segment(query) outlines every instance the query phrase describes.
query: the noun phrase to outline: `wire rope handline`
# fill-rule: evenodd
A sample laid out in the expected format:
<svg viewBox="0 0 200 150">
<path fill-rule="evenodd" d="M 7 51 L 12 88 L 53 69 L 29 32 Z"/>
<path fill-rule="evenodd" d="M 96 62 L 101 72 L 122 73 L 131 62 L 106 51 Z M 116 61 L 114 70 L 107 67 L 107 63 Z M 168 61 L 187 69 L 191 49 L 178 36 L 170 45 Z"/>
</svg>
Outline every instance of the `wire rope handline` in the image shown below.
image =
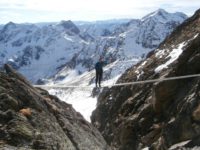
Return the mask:
<svg viewBox="0 0 200 150">
<path fill-rule="evenodd" d="M 173 77 L 161 78 L 157 79 L 153 79 L 140 81 L 136 81 L 123 83 L 119 83 L 112 85 L 108 86 L 110 85 L 102 86 L 102 88 L 105 87 L 111 87 L 124 86 L 131 85 L 140 84 L 151 83 L 165 81 L 176 80 L 189 78 L 200 77 L 200 74 L 193 74 L 191 75 L 177 76 Z M 47 88 L 95 88 L 92 86 L 75 86 L 71 85 L 67 86 L 66 84 L 66 86 L 60 85 L 34 85 L 34 87 Z"/>
</svg>

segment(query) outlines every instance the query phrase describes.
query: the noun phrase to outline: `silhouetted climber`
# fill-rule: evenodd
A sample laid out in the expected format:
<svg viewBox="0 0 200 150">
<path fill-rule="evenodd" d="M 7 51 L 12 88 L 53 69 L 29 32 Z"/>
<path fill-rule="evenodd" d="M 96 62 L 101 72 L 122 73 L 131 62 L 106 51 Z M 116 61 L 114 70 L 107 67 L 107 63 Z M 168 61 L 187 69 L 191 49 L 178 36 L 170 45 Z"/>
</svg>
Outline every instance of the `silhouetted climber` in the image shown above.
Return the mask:
<svg viewBox="0 0 200 150">
<path fill-rule="evenodd" d="M 95 64 L 96 76 L 96 88 L 98 83 L 99 85 L 100 88 L 101 86 L 101 82 L 103 75 L 103 65 L 105 65 L 105 62 L 104 62 L 102 57 L 100 57 L 99 61 Z"/>
</svg>

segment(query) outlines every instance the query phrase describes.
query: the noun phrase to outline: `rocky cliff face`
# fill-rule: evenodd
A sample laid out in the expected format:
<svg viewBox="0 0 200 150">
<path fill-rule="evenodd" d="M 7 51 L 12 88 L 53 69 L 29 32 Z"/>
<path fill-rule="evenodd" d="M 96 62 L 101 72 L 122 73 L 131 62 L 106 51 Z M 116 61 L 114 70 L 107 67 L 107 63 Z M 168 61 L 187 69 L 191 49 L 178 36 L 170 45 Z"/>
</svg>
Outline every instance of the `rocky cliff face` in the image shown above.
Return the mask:
<svg viewBox="0 0 200 150">
<path fill-rule="evenodd" d="M 192 148 L 200 146 L 200 81 L 200 77 L 192 78 L 177 80 L 163 81 L 152 83 L 115 87 L 108 89 L 104 89 L 104 92 L 98 97 L 98 105 L 91 118 L 94 125 L 99 129 L 106 140 L 113 148 L 124 150 L 135 150 L 147 147 L 155 150 Z M 200 19 L 200 10 L 198 10 L 192 17 L 188 19 L 181 25 L 159 46 L 159 48 L 149 53 L 147 59 L 127 70 L 118 81 L 118 83 L 129 82 L 152 79 L 162 78 L 200 73 Z M 179 143 L 179 145 L 173 145 Z"/>
<path fill-rule="evenodd" d="M 28 81 L 15 71 L 7 65 L 5 66 L 6 72 L 0 72 L 0 149 L 6 150 L 33 149 L 58 150 L 78 150 L 93 149 L 104 150 L 109 149 L 106 143 L 99 132 L 89 123 L 85 120 L 83 118 L 80 113 L 76 112 L 72 107 L 72 106 L 64 102 L 60 101 L 57 97 L 50 95 L 45 91 L 41 89 L 37 89 L 31 86 Z"/>
</svg>

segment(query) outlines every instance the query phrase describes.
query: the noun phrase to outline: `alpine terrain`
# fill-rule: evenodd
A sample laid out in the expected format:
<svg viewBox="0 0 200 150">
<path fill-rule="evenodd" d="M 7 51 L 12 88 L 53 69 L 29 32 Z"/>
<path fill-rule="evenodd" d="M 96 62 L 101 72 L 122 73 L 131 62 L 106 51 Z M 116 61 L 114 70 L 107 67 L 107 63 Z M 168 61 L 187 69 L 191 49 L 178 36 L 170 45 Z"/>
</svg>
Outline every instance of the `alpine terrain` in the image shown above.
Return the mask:
<svg viewBox="0 0 200 150">
<path fill-rule="evenodd" d="M 104 67 L 103 82 L 104 86 L 114 84 L 124 71 L 145 57 L 148 52 L 156 48 L 174 29 L 177 26 L 185 20 L 188 17 L 182 13 L 169 13 L 162 9 L 160 9 L 147 15 L 139 20 L 134 19 L 130 20 L 125 19 L 119 20 L 113 20 L 93 22 L 82 22 L 62 21 L 58 23 L 26 24 L 18 24 L 10 22 L 0 28 L 0 66 L 2 67 L 5 63 L 9 64 L 25 76 L 30 81 L 35 84 L 40 84 L 62 86 L 67 86 L 71 85 L 80 86 L 86 86 L 91 85 L 92 87 L 82 88 L 74 88 L 57 89 L 48 88 L 51 94 L 56 94 L 59 98 L 72 104 L 74 108 L 83 114 L 89 122 L 91 113 L 95 108 L 96 102 L 95 92 L 91 94 L 94 81 L 95 79 L 94 64 L 98 61 L 99 57 L 103 56 L 108 65 Z"/>
<path fill-rule="evenodd" d="M 0 149 L 7 150 L 29 149 L 66 150 L 131 150 L 150 149 L 154 150 L 177 149 L 198 149 L 200 144 L 200 78 L 196 77 L 176 80 L 161 80 L 151 83 L 119 85 L 123 83 L 195 74 L 200 74 L 200 9 L 189 19 L 184 13 L 169 13 L 161 8 L 139 19 L 128 19 L 91 22 L 81 22 L 63 21 L 56 23 L 28 24 L 18 24 L 10 22 L 0 27 Z M 94 88 L 95 74 L 94 65 L 102 56 L 106 63 L 104 67 L 102 88 Z"/>
</svg>

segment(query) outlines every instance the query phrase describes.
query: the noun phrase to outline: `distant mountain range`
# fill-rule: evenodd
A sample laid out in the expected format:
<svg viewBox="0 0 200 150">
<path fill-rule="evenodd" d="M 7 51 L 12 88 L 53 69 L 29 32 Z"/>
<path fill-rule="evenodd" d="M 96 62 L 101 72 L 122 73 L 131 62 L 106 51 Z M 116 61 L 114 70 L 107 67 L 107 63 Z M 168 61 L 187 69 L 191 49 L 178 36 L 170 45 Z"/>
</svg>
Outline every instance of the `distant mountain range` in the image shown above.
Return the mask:
<svg viewBox="0 0 200 150">
<path fill-rule="evenodd" d="M 143 57 L 145 57 L 148 52 L 156 48 L 173 30 L 177 26 L 184 21 L 188 17 L 182 13 L 169 13 L 162 9 L 156 11 L 149 14 L 141 19 L 123 20 L 112 20 L 87 23 L 76 22 L 76 26 L 72 21 L 62 21 L 58 23 L 28 24 L 18 24 L 11 22 L 3 26 L 0 30 L 0 65 L 6 63 L 10 64 L 26 76 L 30 80 L 35 83 L 37 83 L 43 79 L 52 78 L 57 81 L 59 72 L 65 72 L 63 78 L 68 78 L 71 74 L 75 77 L 87 71 L 92 70 L 95 62 L 102 56 L 111 63 L 117 60 L 120 61 L 124 61 L 136 59 L 139 60 Z M 131 65 L 127 65 L 124 69 L 127 69 Z"/>
</svg>

